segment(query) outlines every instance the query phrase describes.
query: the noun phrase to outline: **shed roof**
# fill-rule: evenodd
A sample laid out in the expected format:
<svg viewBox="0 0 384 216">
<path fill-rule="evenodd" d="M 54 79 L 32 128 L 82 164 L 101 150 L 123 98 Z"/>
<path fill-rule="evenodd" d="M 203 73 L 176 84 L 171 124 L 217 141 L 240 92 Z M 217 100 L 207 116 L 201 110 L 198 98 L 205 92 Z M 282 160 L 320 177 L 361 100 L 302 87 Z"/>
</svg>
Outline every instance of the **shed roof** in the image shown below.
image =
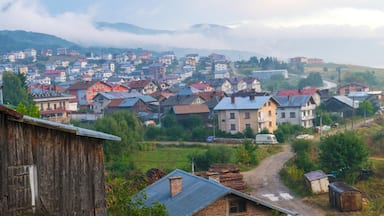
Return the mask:
<svg viewBox="0 0 384 216">
<path fill-rule="evenodd" d="M 163 203 L 171 216 L 176 215 L 191 215 L 195 214 L 224 196 L 231 194 L 248 200 L 289 215 L 297 215 L 297 213 L 271 204 L 259 199 L 229 188 L 221 184 L 214 181 L 202 178 L 178 169 L 176 169 L 156 182 L 144 189 L 147 196 L 145 203 L 147 205 L 152 205 L 156 202 Z M 179 176 L 182 178 L 182 191 L 173 197 L 170 194 L 169 178 Z"/>
<path fill-rule="evenodd" d="M 24 115 L 2 105 L 0 105 L 0 112 L 2 112 L 6 114 L 14 117 L 16 121 L 24 122 L 28 124 L 35 125 L 42 127 L 55 129 L 56 130 L 63 131 L 76 134 L 76 135 L 80 136 L 91 137 L 100 139 L 117 141 L 121 141 L 120 137 L 105 133 L 91 130 L 73 126 L 74 125 L 68 125 L 50 121 L 32 117 Z"/>
<path fill-rule="evenodd" d="M 334 191 L 339 192 L 337 193 L 352 192 L 360 192 L 359 190 L 354 187 L 347 184 L 343 182 L 334 182 L 330 183 L 328 187 Z"/>
<path fill-rule="evenodd" d="M 325 173 L 321 170 L 315 170 L 317 171 L 312 171 L 304 174 L 305 178 L 309 181 L 313 181 L 325 178 L 328 178 Z"/>
</svg>

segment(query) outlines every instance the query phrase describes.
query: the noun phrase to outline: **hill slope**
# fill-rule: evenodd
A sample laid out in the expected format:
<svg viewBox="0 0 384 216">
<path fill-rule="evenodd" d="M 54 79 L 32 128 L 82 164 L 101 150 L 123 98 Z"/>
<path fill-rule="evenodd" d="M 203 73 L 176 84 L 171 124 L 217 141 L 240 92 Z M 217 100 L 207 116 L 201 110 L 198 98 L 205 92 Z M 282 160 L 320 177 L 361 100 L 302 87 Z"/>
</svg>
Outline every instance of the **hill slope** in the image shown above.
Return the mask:
<svg viewBox="0 0 384 216">
<path fill-rule="evenodd" d="M 44 49 L 54 49 L 62 47 L 70 48 L 75 49 L 80 47 L 74 43 L 65 40 L 51 35 L 41 33 L 29 32 L 19 30 L 13 31 L 4 30 L 0 32 L 0 53 L 3 53 L 31 48 L 39 50 Z"/>
</svg>

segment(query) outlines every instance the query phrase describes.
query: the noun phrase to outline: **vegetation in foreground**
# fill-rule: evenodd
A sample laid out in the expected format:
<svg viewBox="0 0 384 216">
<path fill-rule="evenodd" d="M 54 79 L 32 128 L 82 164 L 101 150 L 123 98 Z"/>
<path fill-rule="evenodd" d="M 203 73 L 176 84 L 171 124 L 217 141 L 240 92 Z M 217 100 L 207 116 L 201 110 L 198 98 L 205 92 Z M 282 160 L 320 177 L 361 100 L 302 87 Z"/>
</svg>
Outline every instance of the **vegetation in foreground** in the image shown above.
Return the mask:
<svg viewBox="0 0 384 216">
<path fill-rule="evenodd" d="M 297 156 L 292 160 L 281 170 L 280 175 L 285 183 L 290 188 L 309 202 L 313 203 L 327 211 L 329 215 L 337 215 L 342 214 L 333 209 L 330 209 L 329 205 L 328 194 L 314 195 L 310 193 L 303 177 L 304 173 L 315 170 L 320 169 L 329 174 L 335 175 L 337 181 L 344 181 L 354 186 L 363 192 L 363 197 L 364 203 L 362 211 L 351 213 L 351 215 L 380 215 L 384 210 L 383 198 L 384 190 L 384 183 L 382 180 L 384 176 L 384 159 L 383 161 L 384 149 L 381 140 L 384 139 L 384 135 L 383 119 L 377 119 L 374 123 L 367 127 L 363 127 L 355 130 L 329 136 L 318 142 L 303 140 L 293 142 L 292 146 Z M 372 175 L 362 171 L 367 170 L 373 171 Z"/>
</svg>

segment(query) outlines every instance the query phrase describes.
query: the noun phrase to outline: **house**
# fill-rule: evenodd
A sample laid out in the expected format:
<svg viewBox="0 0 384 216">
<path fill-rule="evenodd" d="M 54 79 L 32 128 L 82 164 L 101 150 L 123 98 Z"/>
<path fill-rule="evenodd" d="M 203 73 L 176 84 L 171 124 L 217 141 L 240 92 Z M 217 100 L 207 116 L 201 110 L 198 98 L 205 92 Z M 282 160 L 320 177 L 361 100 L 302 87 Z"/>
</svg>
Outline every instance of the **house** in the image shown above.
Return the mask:
<svg viewBox="0 0 384 216">
<path fill-rule="evenodd" d="M 70 112 L 72 111 L 70 107 L 71 101 L 75 100 L 75 96 L 68 94 L 61 93 L 56 91 L 43 91 L 36 93 L 32 93 L 33 100 L 40 111 L 41 117 L 43 119 L 64 123 L 68 123 L 70 119 Z"/>
<path fill-rule="evenodd" d="M 330 207 L 338 210 L 344 212 L 354 211 L 358 211 L 362 210 L 362 193 L 357 189 L 353 187 L 342 182 L 334 182 L 329 184 L 329 197 Z"/>
<path fill-rule="evenodd" d="M 76 96 L 78 103 L 79 107 L 89 107 L 93 102 L 93 98 L 100 92 L 108 92 L 112 91 L 112 87 L 106 83 L 101 81 L 94 80 L 92 81 L 80 81 L 73 84 L 66 90 L 70 94 Z"/>
<path fill-rule="evenodd" d="M 315 118 L 316 113 L 315 112 L 316 105 L 314 100 L 312 96 L 308 95 L 299 95 L 297 96 L 277 96 L 274 98 L 278 101 L 279 105 L 277 108 L 277 123 L 280 124 L 285 123 L 289 123 L 293 125 L 297 125 L 301 126 L 305 128 L 313 128 L 313 121 Z"/>
<path fill-rule="evenodd" d="M 104 140 L 121 141 L 119 137 L 95 131 L 26 116 L 4 106 L 0 105 L 0 215 L 14 216 L 19 215 L 83 215 L 102 216 L 106 215 L 106 203 L 103 149 Z"/>
<path fill-rule="evenodd" d="M 329 183 L 328 176 L 321 170 L 315 170 L 317 171 L 312 171 L 304 174 L 305 180 L 307 184 L 310 188 L 311 192 L 316 194 L 320 193 L 324 193 L 328 192 L 328 187 Z"/>
<path fill-rule="evenodd" d="M 191 84 L 191 88 L 192 87 L 199 90 L 199 91 L 204 92 L 211 92 L 213 91 L 213 87 L 210 85 L 206 83 L 194 83 L 196 84 Z"/>
<path fill-rule="evenodd" d="M 359 106 L 359 105 L 358 101 L 354 101 L 353 99 L 346 97 L 348 96 L 343 96 L 339 95 L 341 96 L 334 96 L 323 102 L 324 109 L 329 112 L 339 113 L 341 117 L 349 117 L 353 116 L 355 111 Z"/>
<path fill-rule="evenodd" d="M 253 71 L 251 76 L 254 78 L 261 80 L 266 79 L 270 79 L 272 76 L 276 75 L 280 75 L 284 77 L 284 79 L 287 79 L 288 77 L 288 71 L 286 69 L 283 69 L 279 70 L 267 70 L 257 71 Z"/>
<path fill-rule="evenodd" d="M 232 89 L 234 92 L 246 90 L 247 88 L 247 84 L 244 80 L 240 79 L 239 80 L 236 76 L 236 78 L 231 79 L 227 79 L 230 81 L 232 88 Z"/>
<path fill-rule="evenodd" d="M 307 57 L 293 57 L 295 58 L 290 58 L 290 62 L 291 64 L 300 63 L 307 63 L 308 61 Z"/>
<path fill-rule="evenodd" d="M 113 112 L 121 110 L 123 110 L 137 113 L 142 112 L 151 112 L 148 105 L 139 97 L 131 97 L 133 98 L 120 99 L 112 100 L 111 103 L 109 103 L 107 107 L 106 112 Z"/>
<path fill-rule="evenodd" d="M 199 96 L 195 95 L 175 95 L 169 97 L 160 103 L 161 109 L 162 112 L 164 113 L 171 109 L 173 106 L 180 105 L 186 105 L 201 104 L 205 103 L 205 100 Z"/>
<path fill-rule="evenodd" d="M 152 206 L 154 203 L 158 202 L 164 205 L 170 216 L 177 216 L 181 215 L 186 216 L 197 216 L 214 215 L 218 216 L 237 215 L 247 216 L 254 215 L 270 215 L 275 212 L 287 215 L 297 215 L 297 213 L 289 210 L 264 201 L 255 197 L 243 193 L 232 189 L 214 181 L 202 178 L 178 169 L 177 169 L 145 188 L 143 191 L 146 195 L 146 199 L 144 203 L 147 206 Z"/>
<path fill-rule="evenodd" d="M 214 91 L 219 92 L 232 92 L 232 86 L 228 79 L 220 78 L 221 79 L 216 79 L 208 81 L 208 82 L 214 89 Z"/>
<path fill-rule="evenodd" d="M 133 97 L 142 96 L 142 94 L 135 91 L 131 92 L 101 92 L 96 95 L 93 99 L 93 111 L 96 113 L 100 113 L 104 112 L 108 105 L 112 100 L 120 99 L 124 99 Z"/>
<path fill-rule="evenodd" d="M 245 89 L 250 90 L 252 90 L 256 92 L 260 92 L 262 91 L 261 86 L 261 84 L 259 80 L 255 78 L 250 77 L 247 77 L 243 78 L 243 81 L 247 84 L 247 88 Z"/>
<path fill-rule="evenodd" d="M 223 70 L 215 71 L 214 72 L 214 77 L 215 79 L 219 79 L 230 78 L 230 73 L 228 69 Z"/>
<path fill-rule="evenodd" d="M 214 111 L 218 113 L 218 125 L 220 130 L 231 134 L 242 133 L 248 128 L 251 128 L 254 133 L 258 133 L 265 129 L 266 129 L 270 132 L 274 132 L 277 128 L 276 115 L 276 110 L 279 104 L 277 100 L 270 96 L 252 96 L 246 97 L 235 97 L 233 96 L 224 98 L 215 106 Z"/>
<path fill-rule="evenodd" d="M 304 95 L 308 95 L 312 96 L 312 97 L 315 102 L 317 106 L 319 106 L 321 102 L 321 95 L 319 90 L 315 88 L 306 88 L 302 89 L 287 89 L 278 91 L 277 96 L 291 96 Z"/>
<path fill-rule="evenodd" d="M 128 84 L 129 89 L 134 90 L 143 94 L 151 94 L 157 91 L 158 89 L 158 87 L 153 81 L 149 80 L 139 80 L 135 81 L 130 81 Z"/>
<path fill-rule="evenodd" d="M 355 82 L 351 83 L 338 87 L 337 91 L 339 95 L 347 95 L 351 92 L 366 92 L 370 91 L 369 87 L 367 85 L 359 83 L 353 83 Z"/>
<path fill-rule="evenodd" d="M 210 111 L 207 105 L 205 104 L 195 104 L 191 105 L 179 105 L 173 106 L 172 110 L 178 121 L 183 120 L 189 119 L 191 116 L 195 116 L 199 117 L 202 121 L 208 121 L 208 118 Z"/>
</svg>

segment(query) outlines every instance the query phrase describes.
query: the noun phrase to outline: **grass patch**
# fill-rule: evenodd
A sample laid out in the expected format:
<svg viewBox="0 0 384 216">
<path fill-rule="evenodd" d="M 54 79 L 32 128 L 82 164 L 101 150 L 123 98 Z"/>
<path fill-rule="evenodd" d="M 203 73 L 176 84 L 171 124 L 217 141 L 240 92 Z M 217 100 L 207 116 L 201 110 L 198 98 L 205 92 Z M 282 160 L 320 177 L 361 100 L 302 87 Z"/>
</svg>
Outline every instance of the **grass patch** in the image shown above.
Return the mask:
<svg viewBox="0 0 384 216">
<path fill-rule="evenodd" d="M 167 172 L 171 171 L 177 168 L 182 169 L 187 171 L 191 171 L 191 162 L 188 158 L 188 155 L 195 153 L 202 153 L 206 152 L 209 146 L 203 145 L 157 145 L 156 148 L 148 148 L 148 150 L 135 152 L 134 154 L 130 155 L 130 159 L 133 163 L 135 168 L 143 172 L 145 172 L 152 168 L 158 168 L 163 170 Z M 257 151 L 256 155 L 259 161 L 260 161 L 267 157 L 282 151 L 282 145 L 272 145 L 270 146 L 261 146 L 255 151 Z M 252 169 L 258 165 L 248 166 L 250 165 L 239 165 L 240 171 L 246 171 Z M 234 156 L 236 153 L 236 147 L 231 147 L 232 153 Z"/>
</svg>

